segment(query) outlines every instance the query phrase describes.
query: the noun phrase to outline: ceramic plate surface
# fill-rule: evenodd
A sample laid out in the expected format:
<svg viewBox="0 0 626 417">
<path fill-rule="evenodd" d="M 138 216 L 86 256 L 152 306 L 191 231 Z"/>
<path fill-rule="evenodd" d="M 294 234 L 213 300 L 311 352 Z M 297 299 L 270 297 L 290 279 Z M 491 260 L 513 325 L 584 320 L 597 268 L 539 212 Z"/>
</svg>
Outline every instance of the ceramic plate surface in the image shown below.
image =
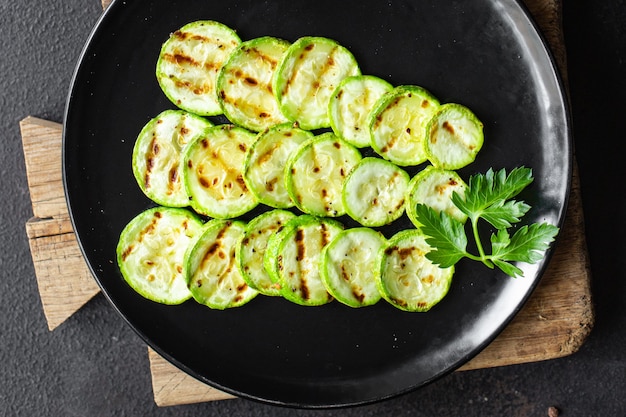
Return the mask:
<svg viewBox="0 0 626 417">
<path fill-rule="evenodd" d="M 532 168 L 536 180 L 520 197 L 533 207 L 523 222 L 548 222 L 561 226 L 567 201 L 572 158 L 569 119 L 562 86 L 547 48 L 524 8 L 512 0 L 321 0 L 301 2 L 274 0 L 195 1 L 187 0 L 115 0 L 98 22 L 84 49 L 71 86 L 64 126 L 64 177 L 71 216 L 83 253 L 104 294 L 147 344 L 184 371 L 213 386 L 236 395 L 265 402 L 298 407 L 334 407 L 370 403 L 414 390 L 458 368 L 485 347 L 519 310 L 540 279 L 551 253 L 539 264 L 524 267 L 525 278 L 513 279 L 476 263 L 460 261 L 448 296 L 428 313 L 404 313 L 383 301 L 372 307 L 353 309 L 336 302 L 320 307 L 301 307 L 283 299 L 260 296 L 241 308 L 215 312 L 190 300 L 179 306 L 164 306 L 145 300 L 125 283 L 116 265 L 115 250 L 120 232 L 135 215 L 154 205 L 141 192 L 134 179 L 130 163 L 134 141 L 144 124 L 162 111 L 174 107 L 158 87 L 154 70 L 161 44 L 178 28 L 194 20 L 217 20 L 235 29 L 243 40 L 269 35 L 292 41 L 310 35 L 333 38 L 353 52 L 364 74 L 376 75 L 396 85 L 413 84 L 425 87 L 442 102 L 462 103 L 472 109 L 485 124 L 485 145 L 474 163 L 458 172 L 464 179 L 489 168 L 509 170 L 522 165 Z M 406 215 L 383 231 L 388 237 L 399 230 L 411 227 Z M 408 169 L 413 175 L 421 167 Z"/>
</svg>

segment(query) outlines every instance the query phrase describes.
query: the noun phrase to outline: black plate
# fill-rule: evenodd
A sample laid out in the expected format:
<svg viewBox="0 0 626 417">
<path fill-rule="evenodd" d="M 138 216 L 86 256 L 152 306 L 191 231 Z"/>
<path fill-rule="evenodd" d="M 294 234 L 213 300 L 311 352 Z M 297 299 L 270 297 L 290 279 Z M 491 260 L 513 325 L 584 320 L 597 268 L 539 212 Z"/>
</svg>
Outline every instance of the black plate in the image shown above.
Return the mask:
<svg viewBox="0 0 626 417">
<path fill-rule="evenodd" d="M 130 158 L 134 141 L 142 126 L 159 112 L 173 107 L 160 90 L 153 73 L 160 46 L 172 31 L 193 20 L 213 19 L 235 28 L 243 40 L 269 34 L 292 41 L 305 34 L 334 38 L 354 53 L 364 73 L 377 75 L 395 84 L 418 84 L 428 89 L 443 102 L 459 102 L 472 108 L 485 124 L 485 144 L 475 163 L 459 172 L 466 180 L 471 173 L 524 165 L 533 168 L 536 182 L 520 196 L 533 207 L 525 222 L 547 221 L 561 226 L 566 205 L 571 169 L 571 145 L 569 120 L 562 87 L 551 56 L 524 8 L 514 0 L 321 0 L 302 2 L 282 0 L 195 1 L 189 0 L 115 0 L 104 14 L 86 45 L 74 77 L 66 112 L 64 136 L 64 176 L 70 213 L 82 250 L 105 295 L 140 336 L 161 355 L 198 379 L 232 394 L 271 403 L 303 407 L 335 407 L 373 402 L 416 389 L 459 367 L 486 346 L 518 311 L 539 280 L 548 260 L 525 268 L 526 278 L 512 279 L 477 263 L 461 262 L 447 298 L 425 315 L 402 312 L 385 303 L 355 310 L 336 303 L 308 309 L 278 298 L 258 297 L 242 308 L 214 312 L 192 301 L 176 307 L 159 305 L 143 299 L 125 284 L 114 261 L 118 234 L 133 216 L 153 205 L 141 192 L 132 175 Z M 386 231 L 387 235 L 409 225 L 406 216 Z"/>
</svg>

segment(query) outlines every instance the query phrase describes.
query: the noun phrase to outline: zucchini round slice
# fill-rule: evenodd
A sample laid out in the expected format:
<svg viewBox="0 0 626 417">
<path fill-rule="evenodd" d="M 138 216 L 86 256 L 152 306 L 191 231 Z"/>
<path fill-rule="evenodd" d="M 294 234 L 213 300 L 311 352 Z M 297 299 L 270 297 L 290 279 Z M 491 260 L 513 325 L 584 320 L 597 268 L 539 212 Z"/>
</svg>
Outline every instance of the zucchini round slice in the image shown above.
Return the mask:
<svg viewBox="0 0 626 417">
<path fill-rule="evenodd" d="M 188 210 L 181 208 L 155 207 L 142 212 L 129 222 L 121 233 L 117 247 L 117 263 L 126 282 L 138 293 L 148 299 L 159 303 L 172 305 L 179 304 L 191 298 L 183 273 L 184 257 L 187 250 L 201 232 L 203 223 L 195 214 Z"/>
<path fill-rule="evenodd" d="M 370 146 L 370 136 L 368 124 L 368 117 L 377 101 L 386 93 L 390 92 L 394 88 L 391 84 L 384 80 L 371 75 L 362 75 L 345 78 L 336 89 L 330 99 L 329 106 L 329 115 L 331 127 L 336 134 L 355 146 L 360 148 Z"/>
<path fill-rule="evenodd" d="M 218 73 L 234 49 L 240 44 L 241 40 L 234 30 L 219 22 L 205 20 L 188 23 L 170 35 L 161 48 L 156 67 L 156 78 L 165 95 L 179 108 L 204 116 L 217 115 L 222 113 L 217 95 L 216 84 Z"/>
<path fill-rule="evenodd" d="M 362 159 L 359 150 L 331 132 L 327 132 L 315 137 L 301 145 L 290 158 L 285 169 L 285 183 L 289 194 L 296 207 L 305 213 L 320 216 L 336 217 L 345 214 L 342 199 L 342 190 L 345 179 L 353 168 Z"/>
<path fill-rule="evenodd" d="M 243 178 L 243 169 L 246 152 L 256 137 L 252 132 L 232 125 L 220 125 L 208 129 L 188 145 L 184 157 L 184 179 L 192 208 L 199 213 L 211 217 L 224 219 L 237 217 L 251 210 L 259 203 L 247 187 Z"/>
<path fill-rule="evenodd" d="M 206 223 L 199 238 L 187 253 L 184 272 L 188 287 L 194 299 L 199 303 L 214 309 L 223 309 L 241 306 L 255 297 L 258 293 L 245 282 L 236 263 L 236 257 L 235 252 L 236 244 L 245 230 L 245 224 L 240 221 L 222 220 L 214 219 Z"/>
<path fill-rule="evenodd" d="M 433 165 L 445 169 L 454 170 L 459 169 L 473 162 L 481 148 L 484 140 L 483 123 L 467 108 L 459 104 L 449 103 L 443 105 L 432 118 L 428 125 L 427 130 L 426 150 L 428 158 Z"/>
<path fill-rule="evenodd" d="M 184 207 L 189 205 L 189 198 L 183 183 L 183 150 L 187 143 L 206 129 L 212 126 L 211 122 L 199 116 L 180 110 L 166 110 L 148 122 L 143 128 L 138 136 L 134 146 L 132 157 L 132 166 L 134 175 L 140 188 L 148 198 L 160 205 L 174 207 Z"/>
<path fill-rule="evenodd" d="M 266 268 L 271 278 L 279 285 L 282 297 L 297 304 L 308 306 L 315 306 L 328 303 L 334 299 L 328 292 L 320 276 L 321 251 L 344 227 L 334 219 L 323 219 L 308 215 L 302 215 L 291 220 L 279 231 L 270 238 L 264 259 Z"/>
<path fill-rule="evenodd" d="M 401 168 L 383 159 L 372 157 L 366 157 L 361 160 L 350 173 L 344 183 L 342 193 L 342 201 L 347 214 L 362 225 L 372 227 L 382 226 L 390 223 L 399 218 L 404 212 L 406 193 L 410 178 L 407 172 Z"/>
<path fill-rule="evenodd" d="M 218 98 L 225 116 L 233 123 L 254 131 L 261 131 L 274 125 L 288 121 L 281 111 L 272 89 L 273 75 L 280 59 L 289 46 L 289 42 L 276 38 L 267 36 L 243 42 L 231 55 L 229 59 L 222 68 L 217 79 Z"/>
<path fill-rule="evenodd" d="M 417 227 L 421 226 L 417 219 L 415 208 L 418 203 L 424 204 L 439 212 L 444 211 L 454 218 L 462 222 L 466 222 L 467 216 L 456 207 L 452 201 L 452 195 L 454 191 L 461 196 L 464 196 L 467 185 L 456 172 L 428 166 L 412 178 L 407 189 L 406 200 L 406 211 L 409 218 L 413 224 Z"/>
<path fill-rule="evenodd" d="M 403 230 L 393 236 L 379 252 L 379 275 L 377 275 L 377 282 L 381 296 L 394 306 L 402 310 L 414 312 L 426 312 L 443 299 L 449 290 L 454 272 L 454 267 L 442 268 L 431 263 L 425 256 L 432 248 L 425 242 L 425 237 L 419 229 Z"/>
<path fill-rule="evenodd" d="M 333 40 L 327 38 L 306 36 L 297 40 L 289 47 L 279 65 L 274 77 L 274 92 L 279 102 L 283 114 L 290 120 L 298 123 L 300 127 L 306 130 L 311 130 L 330 126 L 328 111 L 329 100 L 335 89 L 345 77 L 361 74 L 358 63 L 350 51 Z"/>
<path fill-rule="evenodd" d="M 378 302 L 381 296 L 375 279 L 377 254 L 386 241 L 381 233 L 368 228 L 354 228 L 342 231 L 323 249 L 321 257 L 321 277 L 329 293 L 340 302 L 351 307 L 362 307 L 372 305 Z"/>
<path fill-rule="evenodd" d="M 259 134 L 247 153 L 244 168 L 244 178 L 249 189 L 261 203 L 276 208 L 288 208 L 294 205 L 286 189 L 284 172 L 287 161 L 292 153 L 305 141 L 314 137 L 313 133 L 295 127 L 290 123 L 277 125 Z"/>
<path fill-rule="evenodd" d="M 435 113 L 439 106 L 439 102 L 433 95 L 423 88 L 418 86 L 398 86 L 391 92 L 384 95 L 378 102 L 370 115 L 369 124 L 371 146 L 381 156 L 397 165 L 404 166 L 418 165 L 426 161 L 427 157 L 425 145 L 427 124 Z"/>
<path fill-rule="evenodd" d="M 273 282 L 264 267 L 264 258 L 269 238 L 281 228 L 296 215 L 286 210 L 276 209 L 264 213 L 251 220 L 247 225 L 244 233 L 237 244 L 236 253 L 236 259 L 243 278 L 249 286 L 255 289 L 265 295 L 272 296 L 276 296 L 280 295 L 280 287 Z"/>
</svg>

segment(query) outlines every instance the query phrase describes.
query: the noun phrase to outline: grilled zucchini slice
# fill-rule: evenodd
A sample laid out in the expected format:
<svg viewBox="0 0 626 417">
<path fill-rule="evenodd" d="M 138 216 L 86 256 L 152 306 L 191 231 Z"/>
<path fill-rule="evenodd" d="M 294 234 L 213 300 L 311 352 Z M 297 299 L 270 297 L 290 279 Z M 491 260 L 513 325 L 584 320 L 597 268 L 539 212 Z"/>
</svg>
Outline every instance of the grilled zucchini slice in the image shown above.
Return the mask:
<svg viewBox="0 0 626 417">
<path fill-rule="evenodd" d="M 251 220 L 247 225 L 244 233 L 241 237 L 237 244 L 236 253 L 237 264 L 241 272 L 243 278 L 249 286 L 255 289 L 265 295 L 272 296 L 276 296 L 280 295 L 279 286 L 273 282 L 264 267 L 264 258 L 269 238 L 295 216 L 292 212 L 280 209 L 276 209 L 264 213 Z"/>
<path fill-rule="evenodd" d="M 217 115 L 222 113 L 217 95 L 216 82 L 219 71 L 241 41 L 235 31 L 222 23 L 206 20 L 190 22 L 173 33 L 162 45 L 156 67 L 156 78 L 165 95 L 178 107 L 196 114 L 206 116 Z"/>
<path fill-rule="evenodd" d="M 236 263 L 236 244 L 245 230 L 245 224 L 240 221 L 213 219 L 205 224 L 199 237 L 187 253 L 183 272 L 190 291 L 194 299 L 199 303 L 211 308 L 222 310 L 228 308 L 237 307 L 245 304 L 255 297 L 258 293 L 245 282 Z"/>
<path fill-rule="evenodd" d="M 444 169 L 453 170 L 459 169 L 473 162 L 482 147 L 484 139 L 483 124 L 470 109 L 464 106 L 454 103 L 447 103 L 442 106 L 431 119 L 427 127 L 426 153 L 428 158 L 433 165 Z"/>
<path fill-rule="evenodd" d="M 396 307 L 404 311 L 419 312 L 426 312 L 443 299 L 449 290 L 454 272 L 454 267 L 442 268 L 431 263 L 425 256 L 432 248 L 425 242 L 425 237 L 419 229 L 411 229 L 402 231 L 391 237 L 388 242 L 379 252 L 379 273 L 376 277 L 379 290 L 383 298 Z"/>
<path fill-rule="evenodd" d="M 285 169 L 285 183 L 289 194 L 296 207 L 305 213 L 320 216 L 336 217 L 345 214 L 342 199 L 342 190 L 345 179 L 353 168 L 361 159 L 361 155 L 358 149 L 331 132 L 327 132 L 313 138 L 301 145 L 290 158 Z"/>
<path fill-rule="evenodd" d="M 290 121 L 297 122 L 304 130 L 312 130 L 325 127 L 330 127 L 330 121 L 328 115 L 328 107 L 329 101 L 335 89 L 345 77 L 361 74 L 357 61 L 349 50 L 335 41 L 327 38 L 307 36 L 296 40 L 288 49 L 282 59 L 274 76 L 274 92 L 279 102 L 282 112 Z"/>
<path fill-rule="evenodd" d="M 404 213 L 405 197 L 410 178 L 407 172 L 401 168 L 383 159 L 372 157 L 365 157 L 357 164 L 345 180 L 342 191 L 342 202 L 347 214 L 363 226 L 374 227 L 386 225 L 397 219 Z"/>
<path fill-rule="evenodd" d="M 392 92 L 386 94 L 378 101 L 370 115 L 369 124 L 371 146 L 382 157 L 400 166 L 407 166 L 418 165 L 428 160 L 425 146 L 426 128 L 428 123 L 439 107 L 439 102 L 430 92 L 419 86 L 406 85 L 395 87 Z"/>
<path fill-rule="evenodd" d="M 329 303 L 334 298 L 328 293 L 320 275 L 321 252 L 326 245 L 333 240 L 336 235 L 343 230 L 343 226 L 334 219 L 324 219 L 308 215 L 301 215 L 291 220 L 279 231 L 270 237 L 264 259 L 264 264 L 268 273 L 273 281 L 279 285 L 281 294 L 284 298 L 297 304 L 308 306 L 315 306 Z"/>
<path fill-rule="evenodd" d="M 160 205 L 174 207 L 184 207 L 189 205 L 189 198 L 182 179 L 183 175 L 183 149 L 195 136 L 212 126 L 211 122 L 199 116 L 180 110 L 166 110 L 148 122 L 143 128 L 137 138 L 134 147 L 132 157 L 132 167 L 135 178 L 140 188 L 148 198 Z"/>
<path fill-rule="evenodd" d="M 171 305 L 180 304 L 192 297 L 187 287 L 183 273 L 184 257 L 187 250 L 201 232 L 203 224 L 199 217 L 190 211 L 182 208 L 156 207 L 147 210 L 139 214 L 128 223 L 121 233 L 116 250 L 118 265 L 125 281 L 138 293 L 148 299 L 159 303 Z"/>
<path fill-rule="evenodd" d="M 287 161 L 293 152 L 305 141 L 314 137 L 313 133 L 298 128 L 289 123 L 275 126 L 259 134 L 247 153 L 244 168 L 244 179 L 249 189 L 261 203 L 276 208 L 288 208 L 294 205 L 286 189 L 284 172 Z"/>
<path fill-rule="evenodd" d="M 374 106 L 381 97 L 392 90 L 393 86 L 383 79 L 370 75 L 346 77 L 337 87 L 330 99 L 329 106 L 329 115 L 331 127 L 336 134 L 355 146 L 360 148 L 370 146 L 370 136 L 368 124 L 368 118 Z"/>
<path fill-rule="evenodd" d="M 468 217 L 456 207 L 452 201 L 452 195 L 454 191 L 461 196 L 464 196 L 467 185 L 456 172 L 430 166 L 427 167 L 414 176 L 411 180 L 408 187 L 406 197 L 406 211 L 409 218 L 416 227 L 422 226 L 417 219 L 415 208 L 418 203 L 424 204 L 434 209 L 439 212 L 444 211 L 458 221 L 465 222 Z"/>
<path fill-rule="evenodd" d="M 231 125 L 219 125 L 208 129 L 188 144 L 184 157 L 184 180 L 192 208 L 198 213 L 215 218 L 225 219 L 239 216 L 251 210 L 259 203 L 247 187 L 243 178 L 243 169 L 246 152 L 253 142 L 256 135 L 245 129 Z"/>
<path fill-rule="evenodd" d="M 277 124 L 283 123 L 288 121 L 281 111 L 272 89 L 273 74 L 280 60 L 290 44 L 286 41 L 272 37 L 267 36 L 243 42 L 232 54 L 219 73 L 217 81 L 218 98 L 224 114 L 231 122 L 246 128 L 258 132 Z"/>
<path fill-rule="evenodd" d="M 321 257 L 321 277 L 329 293 L 340 302 L 351 307 L 361 307 L 373 305 L 379 301 L 381 296 L 376 283 L 377 255 L 380 249 L 385 244 L 385 239 L 381 233 L 369 228 L 362 227 L 349 229 L 340 232 L 323 250 Z"/>
</svg>

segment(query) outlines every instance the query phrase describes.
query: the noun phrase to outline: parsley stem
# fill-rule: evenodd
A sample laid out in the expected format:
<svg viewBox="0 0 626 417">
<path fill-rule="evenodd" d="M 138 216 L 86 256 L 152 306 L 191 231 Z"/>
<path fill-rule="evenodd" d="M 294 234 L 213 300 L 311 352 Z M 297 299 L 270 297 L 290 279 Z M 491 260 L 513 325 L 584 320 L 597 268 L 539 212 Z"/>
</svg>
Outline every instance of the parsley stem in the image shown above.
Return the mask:
<svg viewBox="0 0 626 417">
<path fill-rule="evenodd" d="M 479 258 L 487 267 L 493 268 L 493 265 L 489 259 L 489 258 L 485 253 L 479 234 L 478 226 L 478 222 L 479 216 L 472 216 L 471 221 L 473 234 L 475 241 L 479 254 Z"/>
</svg>

